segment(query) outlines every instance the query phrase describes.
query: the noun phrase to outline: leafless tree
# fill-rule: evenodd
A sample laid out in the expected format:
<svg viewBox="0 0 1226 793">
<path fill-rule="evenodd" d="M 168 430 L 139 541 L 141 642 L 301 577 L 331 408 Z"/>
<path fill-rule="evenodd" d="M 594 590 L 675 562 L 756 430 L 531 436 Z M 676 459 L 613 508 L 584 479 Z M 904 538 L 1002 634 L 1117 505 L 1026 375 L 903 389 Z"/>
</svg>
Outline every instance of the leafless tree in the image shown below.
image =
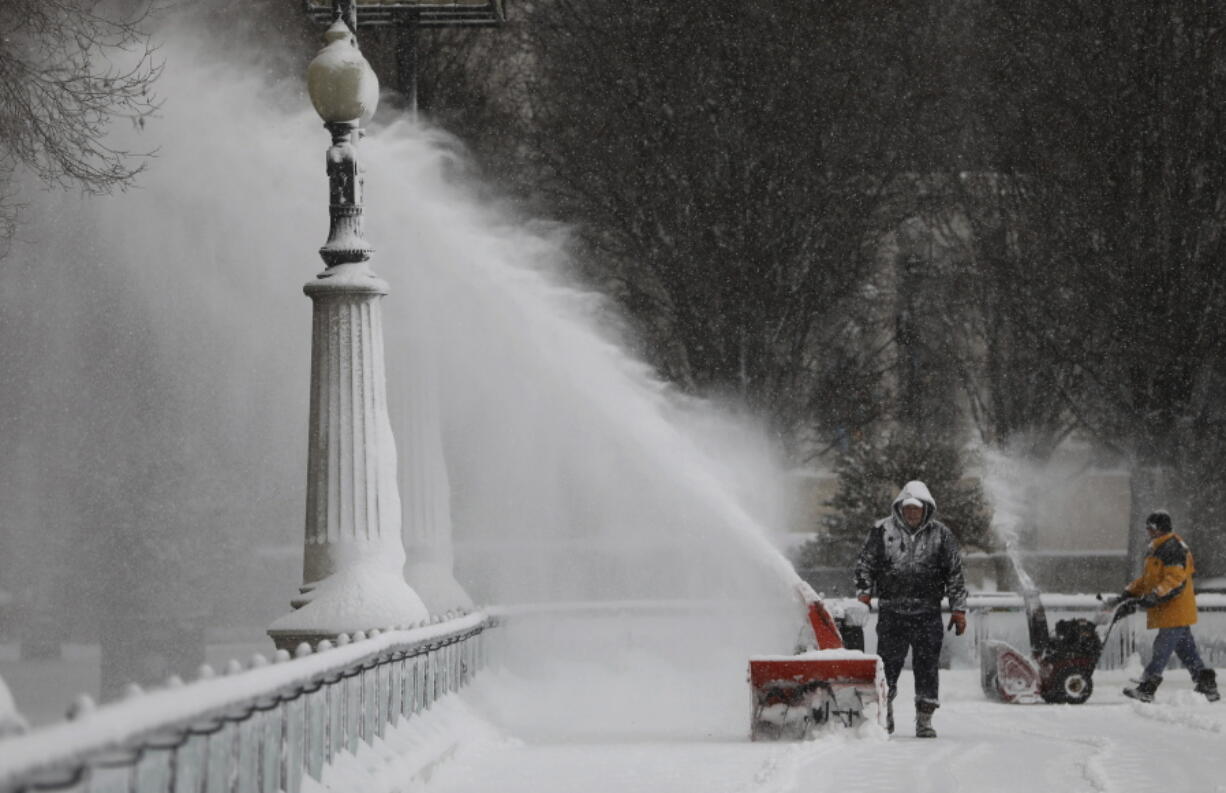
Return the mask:
<svg viewBox="0 0 1226 793">
<path fill-rule="evenodd" d="M 11 236 L 18 210 L 13 181 L 19 169 L 28 170 L 48 185 L 79 188 L 90 194 L 105 194 L 128 187 L 145 166 L 151 153 L 115 145 L 109 135 L 115 120 L 127 120 L 140 127 L 158 110 L 159 101 L 152 88 L 162 68 L 145 28 L 152 5 L 143 1 L 121 7 L 96 0 L 4 0 L 0 10 L 0 136 L 0 231 Z"/>
<path fill-rule="evenodd" d="M 617 297 L 635 321 L 651 357 L 669 378 L 701 394 L 728 394 L 772 420 L 783 437 L 854 429 L 878 418 L 886 407 L 876 391 L 880 380 L 879 296 L 866 286 L 878 258 L 881 237 L 896 223 L 902 184 L 916 167 L 918 130 L 936 116 L 931 106 L 941 100 L 916 81 L 940 54 L 931 44 L 926 4 L 900 8 L 841 1 L 819 4 L 789 0 L 765 6 L 717 0 L 628 5 L 608 0 L 543 0 L 517 7 L 521 101 L 502 138 L 508 153 L 531 178 L 520 185 L 545 212 L 578 226 L 577 242 L 592 278 Z"/>
</svg>

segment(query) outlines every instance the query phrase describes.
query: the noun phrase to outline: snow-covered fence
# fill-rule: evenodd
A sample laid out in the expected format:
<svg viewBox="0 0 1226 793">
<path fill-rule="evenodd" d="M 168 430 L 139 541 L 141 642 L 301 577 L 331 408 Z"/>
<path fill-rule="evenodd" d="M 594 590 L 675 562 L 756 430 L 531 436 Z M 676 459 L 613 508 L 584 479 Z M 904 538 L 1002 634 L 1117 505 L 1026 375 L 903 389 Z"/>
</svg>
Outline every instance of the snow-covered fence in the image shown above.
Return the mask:
<svg viewBox="0 0 1226 793">
<path fill-rule="evenodd" d="M 968 603 L 973 618 L 975 646 L 980 646 L 985 639 L 1002 639 L 1020 648 L 1029 648 L 1029 640 L 1021 596 L 1011 593 L 973 595 Z M 1212 666 L 1226 666 L 1226 594 L 1198 594 L 1198 622 L 1194 629 L 1204 660 Z M 1151 649 L 1152 636 L 1147 635 L 1145 614 L 1143 610 L 1116 623 L 1100 658 L 1099 668 L 1109 669 L 1122 668 L 1135 652 L 1147 661 Z M 1077 617 L 1094 619 L 1103 609 L 1103 603 L 1094 595 L 1044 594 L 1041 598 L 1052 630 L 1057 620 Z"/>
<path fill-rule="evenodd" d="M 962 638 L 946 632 L 943 648 L 943 664 L 955 667 L 979 667 L 979 648 L 989 639 L 1002 640 L 1019 649 L 1029 650 L 1030 644 L 1024 604 L 1021 596 L 1014 593 L 982 593 L 971 595 L 968 602 L 970 629 Z M 1203 658 L 1207 664 L 1221 668 L 1226 667 L 1226 595 L 1216 593 L 1198 594 L 1198 623 L 1193 629 Z M 1122 669 L 1135 652 L 1146 663 L 1151 653 L 1152 635 L 1146 632 L 1145 615 L 1142 611 L 1122 620 L 1114 626 L 1099 661 L 1099 669 Z M 1094 620 L 1103 610 L 1103 602 L 1095 595 L 1054 593 L 1041 595 L 1049 626 L 1053 633 L 1057 620 L 1081 617 Z M 875 610 L 865 626 L 866 650 L 875 652 Z M 1177 658 L 1171 664 L 1178 666 Z"/>
<path fill-rule="evenodd" d="M 1002 640 L 1022 650 L 1030 650 L 1029 630 L 1022 596 L 1012 593 L 990 593 L 971 596 L 968 603 L 971 619 L 973 651 L 971 658 L 974 665 L 978 665 L 978 650 L 986 640 Z M 1100 657 L 1098 667 L 1104 669 L 1122 668 L 1143 642 L 1144 612 L 1123 619 L 1114 626 Z M 1097 621 L 1104 612 L 1104 603 L 1094 595 L 1068 595 L 1055 593 L 1041 595 L 1050 631 L 1054 634 L 1056 622 L 1063 619 L 1084 618 Z"/>
<path fill-rule="evenodd" d="M 247 670 L 234 661 L 221 677 L 204 667 L 199 680 L 187 685 L 172 678 L 165 688 L 145 693 L 134 689 L 126 699 L 94 709 L 86 702 L 72 720 L 0 741 L 0 792 L 9 793 L 43 790 L 117 793 L 299 793 L 305 776 L 318 780 L 327 764 L 343 752 L 355 752 L 362 741 L 369 743 L 405 718 L 416 718 L 438 698 L 465 685 L 485 663 L 487 632 L 495 622 L 479 611 L 412 628 L 339 637 L 335 647 L 326 641 L 314 650 L 303 644 L 293 658 L 282 650 L 272 665 L 258 655 Z"/>
<path fill-rule="evenodd" d="M 1012 593 L 983 593 L 971 595 L 968 603 L 971 629 L 966 636 L 957 638 L 946 634 L 947 658 L 952 665 L 978 666 L 978 649 L 986 639 L 1002 640 L 1023 650 L 1029 649 L 1030 644 L 1022 596 Z M 1218 594 L 1198 594 L 1199 618 L 1194 630 L 1204 660 L 1212 666 L 1226 667 L 1226 595 Z M 1114 626 L 1099 661 L 1099 669 L 1116 669 L 1124 667 L 1134 652 L 1147 661 L 1151 650 L 1152 636 L 1146 633 L 1145 615 L 1142 611 L 1122 620 Z M 1103 602 L 1095 595 L 1052 593 L 1041 596 L 1051 630 L 1059 619 L 1080 618 L 1095 619 L 1103 610 Z"/>
</svg>

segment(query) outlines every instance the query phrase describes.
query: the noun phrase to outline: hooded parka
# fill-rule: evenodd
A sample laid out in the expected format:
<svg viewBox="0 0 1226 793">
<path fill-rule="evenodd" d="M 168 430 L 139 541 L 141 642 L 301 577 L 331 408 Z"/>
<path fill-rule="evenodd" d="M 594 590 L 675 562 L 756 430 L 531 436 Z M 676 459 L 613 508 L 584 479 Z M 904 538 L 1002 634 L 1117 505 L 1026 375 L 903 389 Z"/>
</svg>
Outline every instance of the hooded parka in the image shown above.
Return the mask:
<svg viewBox="0 0 1226 793">
<path fill-rule="evenodd" d="M 915 615 L 940 612 L 942 598 L 948 597 L 951 611 L 965 611 L 967 598 L 959 546 L 951 530 L 935 518 L 936 503 L 925 484 L 917 480 L 906 483 L 893 502 L 891 516 L 878 521 L 870 531 L 860 554 L 855 571 L 855 581 L 858 595 L 876 593 L 881 611 Z M 902 502 L 911 497 L 923 503 L 923 516 L 919 525 L 913 529 L 904 520 L 901 510 Z"/>
<path fill-rule="evenodd" d="M 1173 531 L 1154 538 L 1149 545 L 1141 576 L 1127 586 L 1126 592 L 1135 597 L 1142 597 L 1151 593 L 1157 596 L 1159 603 L 1147 609 L 1147 628 L 1154 629 L 1188 626 L 1197 623 L 1197 609 L 1193 585 L 1194 565 L 1193 557 L 1186 543 Z"/>
</svg>

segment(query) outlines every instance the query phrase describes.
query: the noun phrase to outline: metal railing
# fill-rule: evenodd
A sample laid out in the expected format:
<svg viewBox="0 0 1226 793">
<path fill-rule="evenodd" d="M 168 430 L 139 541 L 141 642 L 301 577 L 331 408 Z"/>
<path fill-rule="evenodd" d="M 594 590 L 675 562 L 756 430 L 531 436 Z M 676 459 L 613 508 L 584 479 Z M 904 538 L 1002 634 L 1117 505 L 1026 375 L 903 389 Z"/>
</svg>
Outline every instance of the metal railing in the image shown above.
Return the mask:
<svg viewBox="0 0 1226 793">
<path fill-rule="evenodd" d="M 968 602 L 970 629 L 961 638 L 946 632 L 942 649 L 942 663 L 946 666 L 979 667 L 979 649 L 987 639 L 1002 640 L 1022 650 L 1029 650 L 1030 644 L 1023 599 L 1015 593 L 983 593 L 971 595 Z M 1193 628 L 1202 658 L 1209 666 L 1226 667 L 1226 594 L 1208 593 L 1198 595 L 1198 622 Z M 1147 633 L 1145 612 L 1141 611 L 1122 620 L 1114 626 L 1100 656 L 1098 669 L 1122 669 L 1134 653 L 1147 663 L 1151 651 L 1152 633 Z M 1103 603 L 1094 595 L 1074 595 L 1054 593 L 1042 595 L 1042 600 L 1050 628 L 1059 620 L 1077 617 L 1095 619 L 1103 610 Z M 875 609 L 865 623 L 865 637 L 868 651 L 875 651 L 875 625 L 877 615 Z M 1178 666 L 1178 659 L 1172 659 L 1172 666 Z"/>
<path fill-rule="evenodd" d="M 249 670 L 233 669 L 221 677 L 203 667 L 201 679 L 187 685 L 172 680 L 165 689 L 141 693 L 78 715 L 75 719 L 0 741 L 0 792 L 57 791 L 109 793 L 299 793 L 306 775 L 319 781 L 326 766 L 343 752 L 356 752 L 361 742 L 371 743 L 404 720 L 421 714 L 443 695 L 466 685 L 487 660 L 487 631 L 496 623 L 479 611 L 415 628 L 338 637 L 336 646 L 324 641 L 315 649 L 302 644 L 292 658 L 283 650 L 272 665 L 257 656 Z"/>
<path fill-rule="evenodd" d="M 969 602 L 976 649 L 987 639 L 1002 639 L 1018 647 L 1029 648 L 1029 640 L 1021 596 L 1010 593 L 972 595 Z M 1193 628 L 1202 658 L 1208 665 L 1218 667 L 1226 666 L 1226 595 L 1215 593 L 1197 595 L 1198 621 Z M 1115 669 L 1123 668 L 1135 652 L 1144 663 L 1149 661 L 1153 634 L 1147 632 L 1145 611 L 1141 610 L 1115 624 L 1099 659 L 1098 668 Z M 1092 618 L 1102 611 L 1102 605 L 1095 596 L 1051 594 L 1042 597 L 1049 624 L 1053 629 L 1057 620 L 1073 617 Z M 1179 667 L 1178 659 L 1172 659 L 1172 666 Z"/>
</svg>

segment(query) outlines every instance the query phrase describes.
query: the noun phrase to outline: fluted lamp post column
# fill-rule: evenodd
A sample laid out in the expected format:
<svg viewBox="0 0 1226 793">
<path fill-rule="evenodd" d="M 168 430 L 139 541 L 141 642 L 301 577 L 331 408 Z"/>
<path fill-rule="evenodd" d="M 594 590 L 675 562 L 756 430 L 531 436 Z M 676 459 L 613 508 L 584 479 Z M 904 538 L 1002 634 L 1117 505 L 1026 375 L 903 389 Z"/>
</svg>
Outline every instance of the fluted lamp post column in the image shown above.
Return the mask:
<svg viewBox="0 0 1226 793">
<path fill-rule="evenodd" d="M 273 622 L 268 631 L 279 649 L 292 649 L 304 642 L 312 644 L 344 633 L 411 624 L 429 618 L 428 609 L 402 576 L 405 554 L 401 536 L 401 506 L 397 489 L 396 451 L 387 411 L 381 303 L 389 288 L 368 266 L 372 250 L 363 233 L 361 170 L 356 159 L 361 120 L 373 114 L 378 100 L 378 80 L 360 52 L 351 26 L 339 12 L 324 37 L 325 45 L 308 69 L 308 92 L 333 139 L 326 158 L 330 189 L 330 233 L 320 253 L 327 268 L 303 288 L 313 302 L 310 420 L 303 585 L 290 613 Z"/>
</svg>

